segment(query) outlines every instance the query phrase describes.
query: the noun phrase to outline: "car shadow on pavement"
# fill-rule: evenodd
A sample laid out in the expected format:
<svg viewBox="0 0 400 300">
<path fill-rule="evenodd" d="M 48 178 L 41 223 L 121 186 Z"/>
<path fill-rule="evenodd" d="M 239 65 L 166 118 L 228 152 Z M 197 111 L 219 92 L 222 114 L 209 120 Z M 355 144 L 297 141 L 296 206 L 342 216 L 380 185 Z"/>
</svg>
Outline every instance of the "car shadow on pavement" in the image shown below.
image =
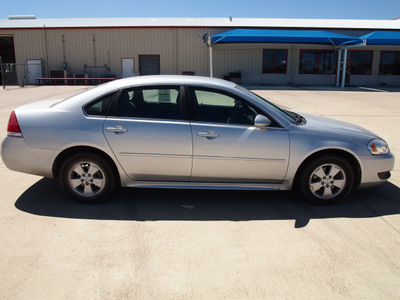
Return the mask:
<svg viewBox="0 0 400 300">
<path fill-rule="evenodd" d="M 203 221 L 218 220 L 225 221 L 272 220 L 294 220 L 296 229 L 306 226 L 311 219 L 334 218 L 369 218 L 389 215 L 400 214 L 400 188 L 391 183 L 372 188 L 355 190 L 344 202 L 336 205 L 326 206 L 310 205 L 294 193 L 287 191 L 230 191 L 196 190 L 152 189 L 138 189 L 126 188 L 118 190 L 109 201 L 101 204 L 85 205 L 76 202 L 63 193 L 57 180 L 42 179 L 25 191 L 15 203 L 17 209 L 35 215 L 65 218 L 132 221 L 157 221 L 161 220 L 188 221 Z"/>
</svg>

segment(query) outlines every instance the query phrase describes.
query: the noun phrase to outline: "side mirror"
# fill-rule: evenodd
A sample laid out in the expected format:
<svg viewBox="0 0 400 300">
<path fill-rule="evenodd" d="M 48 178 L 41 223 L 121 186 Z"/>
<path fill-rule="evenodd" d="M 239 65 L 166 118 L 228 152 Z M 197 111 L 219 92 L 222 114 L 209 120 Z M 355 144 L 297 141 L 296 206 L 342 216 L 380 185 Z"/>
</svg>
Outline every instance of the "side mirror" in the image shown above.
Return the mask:
<svg viewBox="0 0 400 300">
<path fill-rule="evenodd" d="M 259 128 L 260 129 L 265 129 L 271 124 L 271 120 L 265 116 L 263 115 L 258 114 L 255 119 L 254 123 L 255 127 Z"/>
</svg>

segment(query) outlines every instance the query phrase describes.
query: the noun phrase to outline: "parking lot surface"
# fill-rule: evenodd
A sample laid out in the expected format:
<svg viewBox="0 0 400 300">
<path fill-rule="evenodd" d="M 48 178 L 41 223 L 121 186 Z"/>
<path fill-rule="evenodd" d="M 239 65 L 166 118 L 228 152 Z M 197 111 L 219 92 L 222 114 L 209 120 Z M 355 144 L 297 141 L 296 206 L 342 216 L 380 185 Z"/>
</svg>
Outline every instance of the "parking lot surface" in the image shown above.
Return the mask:
<svg viewBox="0 0 400 300">
<path fill-rule="evenodd" d="M 109 202 L 99 205 L 84 205 L 76 203 L 63 194 L 57 181 L 10 171 L 0 161 L 0 299 L 329 299 L 400 299 L 400 174 L 399 170 L 400 144 L 400 90 L 383 90 L 360 88 L 340 88 L 254 87 L 253 91 L 277 104 L 295 111 L 313 113 L 354 123 L 374 131 L 385 139 L 398 159 L 389 182 L 378 187 L 354 191 L 345 202 L 334 206 L 311 206 L 291 192 L 208 191 L 129 189 L 121 189 Z M 86 86 L 41 86 L 0 90 L 0 135 L 4 138 L 10 112 L 18 106 L 38 100 L 64 98 L 86 89 Z"/>
</svg>

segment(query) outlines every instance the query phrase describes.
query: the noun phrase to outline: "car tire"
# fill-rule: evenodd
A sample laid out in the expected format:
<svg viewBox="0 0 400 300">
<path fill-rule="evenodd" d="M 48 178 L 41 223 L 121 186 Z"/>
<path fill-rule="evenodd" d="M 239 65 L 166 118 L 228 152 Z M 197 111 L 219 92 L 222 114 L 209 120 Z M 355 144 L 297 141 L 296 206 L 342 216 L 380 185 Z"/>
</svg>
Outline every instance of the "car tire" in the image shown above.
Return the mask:
<svg viewBox="0 0 400 300">
<path fill-rule="evenodd" d="M 339 156 L 323 156 L 306 163 L 301 172 L 298 183 L 298 187 L 302 194 L 310 203 L 314 204 L 325 205 L 338 203 L 346 197 L 352 190 L 354 183 L 354 171 L 351 165 L 343 158 Z"/>
<path fill-rule="evenodd" d="M 112 169 L 108 163 L 98 155 L 90 154 L 76 154 L 64 162 L 61 168 L 60 175 L 61 186 L 65 192 L 80 202 L 85 203 L 97 203 L 105 201 L 111 195 L 115 188 L 115 178 Z"/>
</svg>

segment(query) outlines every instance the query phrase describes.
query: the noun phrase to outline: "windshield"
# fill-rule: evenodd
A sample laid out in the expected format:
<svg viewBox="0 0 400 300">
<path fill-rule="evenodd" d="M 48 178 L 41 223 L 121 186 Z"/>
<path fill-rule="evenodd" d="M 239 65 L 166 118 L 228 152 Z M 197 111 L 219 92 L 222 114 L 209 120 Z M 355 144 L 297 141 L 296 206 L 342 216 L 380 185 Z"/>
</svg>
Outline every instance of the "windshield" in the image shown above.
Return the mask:
<svg viewBox="0 0 400 300">
<path fill-rule="evenodd" d="M 271 110 L 293 123 L 298 123 L 298 121 L 292 112 L 287 111 L 282 109 L 276 105 L 265 99 L 253 92 L 252 92 L 245 88 L 241 86 L 237 85 L 236 88 L 250 96 L 254 97 L 254 96 L 263 101 L 269 108 Z"/>
</svg>

